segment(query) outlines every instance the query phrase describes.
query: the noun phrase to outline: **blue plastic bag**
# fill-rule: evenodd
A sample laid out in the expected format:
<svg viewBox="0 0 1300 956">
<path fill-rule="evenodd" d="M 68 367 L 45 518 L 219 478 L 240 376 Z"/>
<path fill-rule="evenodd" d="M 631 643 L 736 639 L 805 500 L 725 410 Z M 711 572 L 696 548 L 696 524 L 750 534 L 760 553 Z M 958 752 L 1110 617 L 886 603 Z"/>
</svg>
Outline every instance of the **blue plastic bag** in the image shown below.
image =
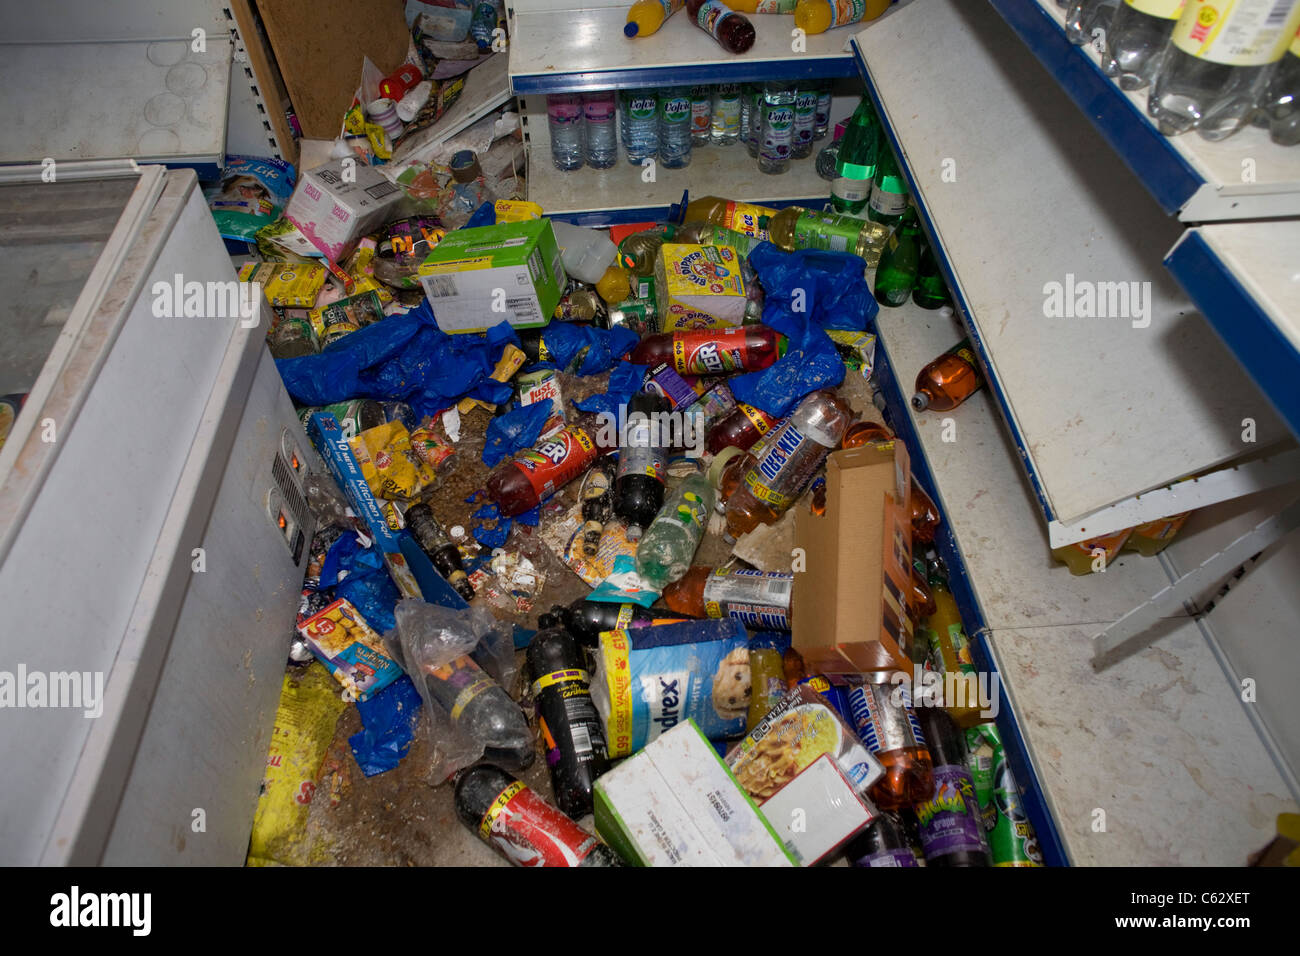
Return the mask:
<svg viewBox="0 0 1300 956">
<path fill-rule="evenodd" d="M 482 458 L 484 464 L 491 468 L 517 451 L 530 448 L 534 446 L 553 410 L 551 402 L 537 402 L 530 405 L 522 406 L 492 419 L 487 427 Z"/>
<path fill-rule="evenodd" d="M 510 400 L 511 386 L 490 377 L 506 343 L 520 345 L 518 336 L 505 320 L 485 333 L 448 335 L 438 328 L 428 301 L 403 316 L 392 316 L 350 334 L 320 354 L 276 361 L 289 394 L 301 405 L 318 406 L 359 398 L 406 401 L 418 416 L 433 416 L 467 396 L 498 405 Z"/>
<path fill-rule="evenodd" d="M 336 597 L 347 599 L 365 619 L 372 629 L 381 634 L 395 627 L 394 608 L 401 595 L 389 574 L 377 549 L 373 547 L 363 548 L 355 534 L 348 533 L 340 537 L 330 548 L 322 565 L 320 579 L 320 588 L 334 587 Z"/>
<path fill-rule="evenodd" d="M 543 331 L 543 338 L 550 360 L 537 363 L 533 367 L 553 368 L 582 376 L 593 375 L 610 369 L 616 361 L 633 348 L 639 341 L 638 334 L 622 326 L 606 329 L 563 322 L 553 322 Z"/>
<path fill-rule="evenodd" d="M 594 395 L 573 404 L 579 411 L 593 413 L 604 416 L 610 416 L 617 421 L 619 407 L 627 405 L 635 394 L 642 388 L 648 366 L 636 365 L 626 361 L 621 361 L 614 366 L 605 394 Z"/>
<path fill-rule="evenodd" d="M 422 703 L 419 693 L 409 677 L 404 675 L 380 693 L 356 705 L 364 730 L 348 738 L 355 759 L 365 776 L 370 777 L 396 768 L 409 749 L 419 720 Z"/>
</svg>

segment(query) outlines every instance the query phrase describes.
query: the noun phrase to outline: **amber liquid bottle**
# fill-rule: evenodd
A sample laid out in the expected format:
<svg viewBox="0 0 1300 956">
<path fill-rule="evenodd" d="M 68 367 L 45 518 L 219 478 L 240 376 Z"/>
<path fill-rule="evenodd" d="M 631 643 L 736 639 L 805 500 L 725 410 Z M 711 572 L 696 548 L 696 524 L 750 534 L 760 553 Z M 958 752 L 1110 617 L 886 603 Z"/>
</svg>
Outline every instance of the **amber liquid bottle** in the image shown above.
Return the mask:
<svg viewBox="0 0 1300 956">
<path fill-rule="evenodd" d="M 914 395 L 911 400 L 912 406 L 919 411 L 925 410 L 946 411 L 957 407 L 984 384 L 969 338 L 964 340 L 921 369 L 917 376 Z"/>
</svg>

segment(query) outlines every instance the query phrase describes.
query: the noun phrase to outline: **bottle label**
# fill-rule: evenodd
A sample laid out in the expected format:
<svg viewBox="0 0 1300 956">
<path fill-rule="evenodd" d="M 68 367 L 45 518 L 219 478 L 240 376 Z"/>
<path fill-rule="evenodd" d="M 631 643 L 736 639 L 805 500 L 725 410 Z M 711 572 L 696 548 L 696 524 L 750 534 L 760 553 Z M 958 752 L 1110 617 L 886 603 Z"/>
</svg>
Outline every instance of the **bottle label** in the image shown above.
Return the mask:
<svg viewBox="0 0 1300 956">
<path fill-rule="evenodd" d="M 552 807 L 520 781 L 514 781 L 496 797 L 482 819 L 479 829 L 480 838 L 496 847 L 514 864 L 527 867 L 577 867 L 599 842 L 557 809 Z"/>
<path fill-rule="evenodd" d="M 849 704 L 855 727 L 868 750 L 874 754 L 912 747 L 926 747 L 926 742 L 917 720 L 911 710 L 911 696 L 906 684 L 896 685 L 885 683 L 860 685 L 852 688 L 848 694 Z M 897 690 L 902 707 L 896 705 L 891 699 Z"/>
<path fill-rule="evenodd" d="M 734 137 L 739 135 L 741 127 L 741 102 L 738 87 L 732 84 L 719 87 L 715 95 L 712 105 L 711 126 L 713 135 L 719 138 Z"/>
<path fill-rule="evenodd" d="M 856 203 L 865 201 L 871 196 L 872 184 L 870 177 L 856 178 L 840 176 L 833 181 L 831 191 L 833 196 L 845 202 Z"/>
<path fill-rule="evenodd" d="M 1291 0 L 1188 0 L 1172 34 L 1172 42 L 1186 54 L 1215 63 L 1236 66 L 1255 66 L 1273 63 L 1282 57 L 1300 25 L 1300 5 Z"/>
<path fill-rule="evenodd" d="M 870 207 L 881 215 L 892 216 L 901 216 L 907 209 L 909 195 L 905 188 L 900 192 L 893 191 L 886 185 L 877 184 L 873 187 L 869 203 Z"/>
<path fill-rule="evenodd" d="M 797 0 L 758 0 L 754 12 L 758 14 L 789 14 L 793 13 L 797 4 Z"/>
<path fill-rule="evenodd" d="M 693 98 L 691 105 L 691 125 L 693 134 L 698 135 L 710 134 L 712 113 L 712 101 L 706 94 L 703 98 Z"/>
<path fill-rule="evenodd" d="M 825 434 L 810 431 L 806 434 L 798 429 L 791 420 L 787 420 L 767 438 L 762 455 L 744 477 L 744 481 L 751 494 L 768 504 L 775 510 L 782 511 L 792 504 L 836 442 Z"/>
<path fill-rule="evenodd" d="M 658 108 L 658 102 L 655 96 L 642 94 L 633 94 L 626 99 L 625 106 L 628 117 L 632 119 L 648 120 L 656 116 Z"/>
<path fill-rule="evenodd" d="M 718 331 L 701 330 L 675 334 L 672 341 L 674 367 L 679 374 L 711 375 L 729 373 L 743 369 L 751 351 L 746 344 L 747 329 Z"/>
<path fill-rule="evenodd" d="M 548 687 L 570 682 L 590 683 L 590 677 L 587 671 L 582 669 L 566 669 L 551 672 L 533 681 L 531 687 L 533 696 L 537 696 Z"/>
<path fill-rule="evenodd" d="M 865 0 L 831 0 L 831 18 L 830 27 L 859 22 L 865 15 Z"/>
<path fill-rule="evenodd" d="M 816 122 L 817 96 L 816 91 L 801 92 L 796 95 L 794 109 L 794 144 L 799 145 L 806 145 L 811 143 Z"/>
<path fill-rule="evenodd" d="M 1123 0 L 1127 5 L 1137 11 L 1154 17 L 1166 19 L 1177 19 L 1180 15 L 1185 4 L 1185 0 Z"/>
<path fill-rule="evenodd" d="M 760 153 L 761 158 L 773 162 L 780 162 L 790 158 L 791 147 L 793 136 L 794 110 L 791 106 L 765 104 L 763 109 L 762 138 Z"/>
<path fill-rule="evenodd" d="M 628 430 L 625 444 L 620 450 L 616 477 L 621 478 L 631 475 L 643 475 L 653 478 L 662 483 L 664 480 L 665 456 L 662 450 L 652 444 L 656 429 L 652 420 L 639 415 L 628 422 Z"/>
<path fill-rule="evenodd" d="M 946 765 L 933 768 L 934 792 L 929 800 L 916 806 L 923 852 L 927 860 L 959 852 L 987 854 L 988 850 L 982 818 L 974 792 L 974 783 L 966 766 Z"/>
<path fill-rule="evenodd" d="M 794 248 L 799 249 L 809 248 L 843 252 L 856 252 L 858 239 L 864 226 L 862 221 L 849 216 L 809 211 L 801 214 L 796 222 L 794 230 Z"/>
<path fill-rule="evenodd" d="M 728 201 L 726 208 L 723 226 L 737 232 L 763 240 L 769 239 L 767 229 L 760 228 L 760 221 L 772 215 L 773 211 L 764 207 L 744 203 Z"/>
<path fill-rule="evenodd" d="M 719 33 L 723 22 L 727 16 L 734 15 L 734 12 L 718 0 L 705 0 L 698 9 L 696 13 L 697 25 L 706 32 L 710 33 L 715 39 L 719 39 Z"/>
<path fill-rule="evenodd" d="M 703 599 L 707 617 L 717 619 L 729 617 L 740 621 L 748 627 L 771 630 L 789 630 L 789 605 L 793 574 L 743 569 L 718 569 L 705 580 Z"/>
<path fill-rule="evenodd" d="M 775 420 L 759 409 L 744 403 L 738 403 L 738 407 L 754 427 L 760 436 L 766 434 L 774 424 Z"/>
<path fill-rule="evenodd" d="M 593 441 L 582 428 L 568 427 L 534 448 L 516 455 L 513 463 L 523 472 L 539 500 L 543 500 L 584 471 L 597 458 L 597 450 Z"/>
<path fill-rule="evenodd" d="M 484 676 L 476 680 L 461 690 L 456 697 L 450 712 L 451 720 L 456 721 L 468 706 L 477 696 L 497 685 L 491 678 Z"/>
<path fill-rule="evenodd" d="M 611 95 L 605 95 L 597 94 L 592 96 L 584 98 L 584 112 L 587 122 L 601 123 L 610 121 L 613 117 L 615 112 L 615 98 Z"/>
<path fill-rule="evenodd" d="M 911 850 L 906 848 L 883 850 L 874 853 L 868 854 L 851 861 L 851 865 L 855 867 L 912 868 L 917 868 L 917 863 L 915 857 Z"/>
<path fill-rule="evenodd" d="M 621 627 L 611 632 L 606 632 L 600 640 L 598 653 L 601 655 L 603 670 L 607 677 L 610 712 L 605 722 L 608 738 L 608 755 L 611 759 L 630 755 L 633 750 L 633 709 L 631 687 L 630 644 L 626 630 Z"/>
<path fill-rule="evenodd" d="M 665 122 L 672 125 L 689 123 L 691 114 L 691 104 L 688 96 L 674 95 L 665 97 L 662 101 L 662 117 Z"/>
<path fill-rule="evenodd" d="M 548 96 L 547 101 L 547 107 L 548 115 L 552 122 L 561 125 L 576 123 L 583 118 L 583 106 L 581 97 L 575 94 L 559 94 Z"/>
<path fill-rule="evenodd" d="M 681 494 L 676 503 L 673 511 L 659 516 L 676 522 L 696 534 L 701 533 L 708 519 L 708 512 L 705 501 L 696 493 L 687 491 Z"/>
</svg>

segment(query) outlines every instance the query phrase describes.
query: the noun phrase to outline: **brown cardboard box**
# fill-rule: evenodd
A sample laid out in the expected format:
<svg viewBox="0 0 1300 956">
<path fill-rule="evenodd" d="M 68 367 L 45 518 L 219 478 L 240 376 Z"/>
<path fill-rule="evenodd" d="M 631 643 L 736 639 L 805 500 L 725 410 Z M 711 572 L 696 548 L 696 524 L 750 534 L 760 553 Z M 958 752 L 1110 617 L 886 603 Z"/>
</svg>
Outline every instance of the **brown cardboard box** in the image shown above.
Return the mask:
<svg viewBox="0 0 1300 956">
<path fill-rule="evenodd" d="M 905 609 L 911 586 L 911 530 L 907 503 L 910 481 L 909 457 L 902 441 L 838 451 L 829 456 L 826 471 L 826 514 L 819 516 L 799 507 L 795 519 L 795 546 L 804 550 L 806 569 L 795 574 L 793 594 L 793 647 L 802 654 L 810 672 L 853 673 L 898 669 L 911 673 L 911 664 L 904 651 L 912 642 L 912 625 Z"/>
</svg>

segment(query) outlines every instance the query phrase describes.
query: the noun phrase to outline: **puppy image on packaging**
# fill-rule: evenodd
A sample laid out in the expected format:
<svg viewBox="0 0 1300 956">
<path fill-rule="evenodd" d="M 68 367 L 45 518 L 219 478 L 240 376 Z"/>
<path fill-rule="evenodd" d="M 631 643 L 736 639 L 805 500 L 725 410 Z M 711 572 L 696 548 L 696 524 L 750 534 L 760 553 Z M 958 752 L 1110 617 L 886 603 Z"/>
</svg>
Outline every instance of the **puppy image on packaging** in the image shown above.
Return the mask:
<svg viewBox="0 0 1300 956">
<path fill-rule="evenodd" d="M 752 686 L 748 647 L 738 647 L 730 652 L 720 663 L 712 679 L 712 700 L 715 711 L 725 720 L 735 720 L 747 716 L 752 694 Z"/>
</svg>

